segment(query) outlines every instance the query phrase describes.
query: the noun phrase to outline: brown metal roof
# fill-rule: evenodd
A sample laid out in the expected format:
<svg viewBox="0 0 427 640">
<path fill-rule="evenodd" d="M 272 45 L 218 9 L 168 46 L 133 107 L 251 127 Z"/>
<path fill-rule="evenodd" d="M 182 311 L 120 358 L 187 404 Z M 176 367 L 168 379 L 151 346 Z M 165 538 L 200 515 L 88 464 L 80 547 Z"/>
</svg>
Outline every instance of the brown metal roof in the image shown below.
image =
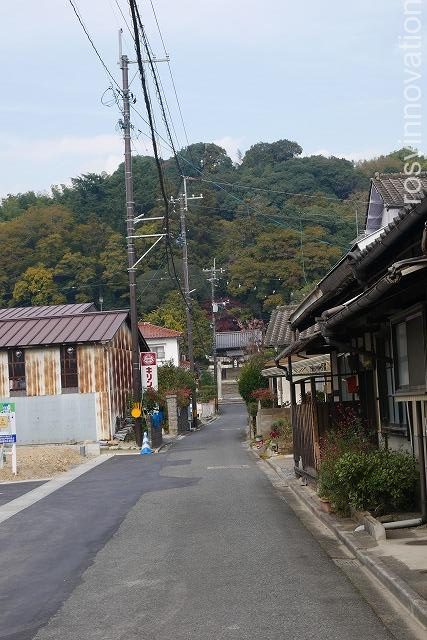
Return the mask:
<svg viewBox="0 0 427 640">
<path fill-rule="evenodd" d="M 112 339 L 122 324 L 128 317 L 128 311 L 94 312 L 90 311 L 75 315 L 71 314 L 48 317 L 42 317 L 0 318 L 0 348 L 37 346 L 43 345 L 90 342 L 107 342 Z"/>
<path fill-rule="evenodd" d="M 15 307 L 4 309 L 0 309 L 0 319 L 38 318 L 76 315 L 96 310 L 94 303 L 81 303 L 79 304 L 69 304 L 53 305 L 24 307 Z"/>
</svg>

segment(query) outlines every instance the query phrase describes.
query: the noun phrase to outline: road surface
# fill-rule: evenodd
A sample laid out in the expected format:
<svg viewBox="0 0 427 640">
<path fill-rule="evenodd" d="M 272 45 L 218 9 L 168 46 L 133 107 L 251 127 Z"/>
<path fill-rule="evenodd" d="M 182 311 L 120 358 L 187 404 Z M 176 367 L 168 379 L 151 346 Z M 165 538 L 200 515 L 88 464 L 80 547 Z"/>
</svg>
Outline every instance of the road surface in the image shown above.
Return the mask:
<svg viewBox="0 0 427 640">
<path fill-rule="evenodd" d="M 116 456 L 0 525 L 1 560 L 0 565 L 0 638 L 19 640 L 225 640 L 389 640 L 393 638 L 362 597 L 331 560 L 277 492 L 243 443 L 246 419 L 243 405 L 231 404 L 223 407 L 223 415 L 209 426 L 176 442 L 168 452 L 154 456 Z"/>
</svg>

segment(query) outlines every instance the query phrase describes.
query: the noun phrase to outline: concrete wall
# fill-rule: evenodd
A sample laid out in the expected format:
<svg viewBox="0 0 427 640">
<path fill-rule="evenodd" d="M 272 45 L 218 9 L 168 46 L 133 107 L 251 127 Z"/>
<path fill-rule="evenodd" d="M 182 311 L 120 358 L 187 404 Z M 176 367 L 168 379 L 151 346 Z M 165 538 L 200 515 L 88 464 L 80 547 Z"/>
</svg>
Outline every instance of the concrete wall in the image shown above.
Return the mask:
<svg viewBox="0 0 427 640">
<path fill-rule="evenodd" d="M 96 406 L 97 398 L 95 393 L 81 394 L 73 393 L 51 396 L 14 397 L 13 400 L 16 404 L 16 420 L 17 440 L 18 444 L 67 443 L 97 440 L 96 423 Z"/>
<path fill-rule="evenodd" d="M 213 400 L 212 402 L 202 403 L 197 403 L 197 411 L 199 418 L 204 418 L 211 417 L 215 415 L 215 404 Z"/>
<path fill-rule="evenodd" d="M 290 420 L 290 408 L 259 408 L 256 418 L 257 433 L 262 435 L 263 437 L 267 437 L 271 430 L 271 426 L 274 421 L 282 419 L 286 419 Z"/>
</svg>

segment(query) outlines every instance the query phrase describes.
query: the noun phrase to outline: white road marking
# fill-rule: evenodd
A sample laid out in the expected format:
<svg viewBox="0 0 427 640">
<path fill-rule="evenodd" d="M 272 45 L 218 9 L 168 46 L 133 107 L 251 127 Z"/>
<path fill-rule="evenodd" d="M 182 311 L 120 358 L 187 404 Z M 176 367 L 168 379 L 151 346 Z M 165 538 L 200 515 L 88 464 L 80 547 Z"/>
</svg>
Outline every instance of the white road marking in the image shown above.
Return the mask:
<svg viewBox="0 0 427 640">
<path fill-rule="evenodd" d="M 207 470 L 219 470 L 234 469 L 238 469 L 249 468 L 249 465 L 219 465 L 217 466 L 209 466 L 208 465 Z"/>
</svg>

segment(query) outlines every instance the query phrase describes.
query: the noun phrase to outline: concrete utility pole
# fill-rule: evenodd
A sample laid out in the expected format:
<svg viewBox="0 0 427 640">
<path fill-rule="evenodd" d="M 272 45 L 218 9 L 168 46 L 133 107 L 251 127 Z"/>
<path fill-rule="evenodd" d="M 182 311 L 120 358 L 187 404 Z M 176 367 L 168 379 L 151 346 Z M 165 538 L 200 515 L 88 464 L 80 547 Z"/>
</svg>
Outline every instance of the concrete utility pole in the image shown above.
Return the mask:
<svg viewBox="0 0 427 640">
<path fill-rule="evenodd" d="M 214 373 L 215 397 L 215 410 L 218 411 L 218 381 L 217 360 L 216 337 L 216 320 L 215 315 L 218 311 L 218 304 L 215 300 L 215 289 L 218 278 L 218 274 L 223 274 L 223 269 L 216 269 L 216 258 L 214 258 L 213 267 L 209 269 L 204 269 L 203 271 L 210 274 L 210 278 L 207 279 L 211 284 L 212 321 L 212 349 Z"/>
<path fill-rule="evenodd" d="M 134 238 L 135 221 L 133 188 L 131 142 L 130 110 L 128 69 L 129 61 L 127 55 L 120 55 L 120 65 L 122 72 L 123 106 L 123 128 L 125 152 L 125 178 L 126 200 L 126 218 L 128 265 L 130 304 L 130 313 L 132 348 L 132 389 L 134 402 L 141 402 L 142 395 L 140 362 L 139 335 L 137 310 L 136 287 L 136 256 Z M 135 418 L 135 433 L 137 445 L 142 446 L 142 418 Z"/>
<path fill-rule="evenodd" d="M 188 262 L 188 253 L 186 229 L 186 214 L 188 210 L 188 200 L 202 199 L 203 195 L 195 196 L 193 195 L 189 197 L 187 194 L 187 180 L 185 176 L 182 176 L 183 182 L 183 190 L 178 199 L 180 210 L 180 219 L 181 237 L 183 256 L 183 268 L 184 286 L 185 308 L 187 328 L 188 352 L 188 357 L 190 365 L 190 371 L 195 374 L 194 353 L 192 305 L 189 277 Z M 197 395 L 195 391 L 192 394 L 192 417 L 191 421 L 193 429 L 197 428 Z M 171 198 L 172 203 L 177 202 Z"/>
</svg>

